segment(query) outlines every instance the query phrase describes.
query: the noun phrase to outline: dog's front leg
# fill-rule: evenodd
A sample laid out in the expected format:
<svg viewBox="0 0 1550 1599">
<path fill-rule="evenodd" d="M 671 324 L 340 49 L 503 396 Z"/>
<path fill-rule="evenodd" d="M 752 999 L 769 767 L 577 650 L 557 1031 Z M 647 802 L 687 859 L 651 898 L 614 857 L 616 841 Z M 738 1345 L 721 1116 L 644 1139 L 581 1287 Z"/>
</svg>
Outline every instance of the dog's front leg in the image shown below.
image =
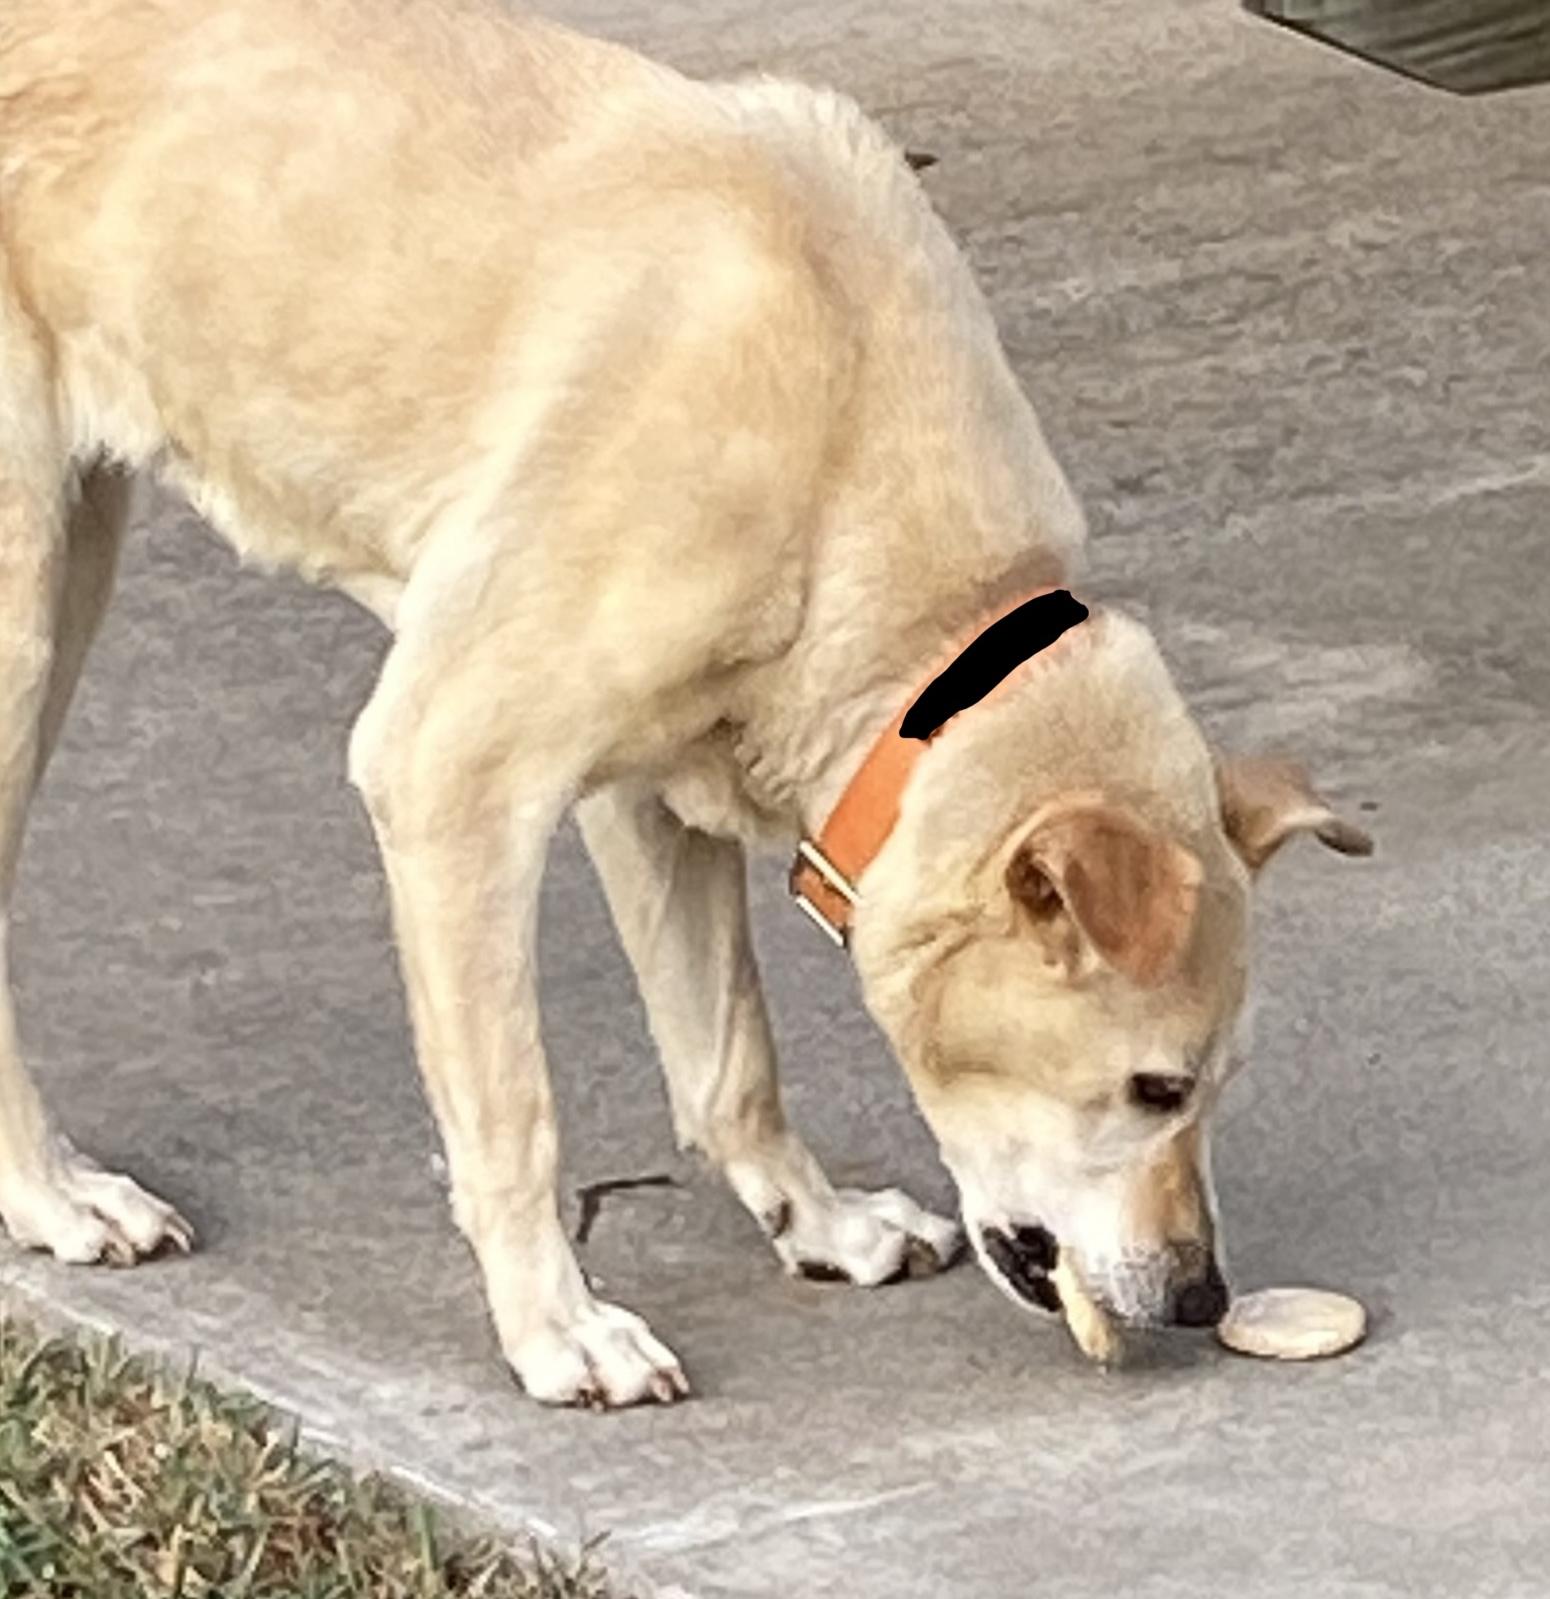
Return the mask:
<svg viewBox="0 0 1550 1599">
<path fill-rule="evenodd" d="M 557 1206 L 557 1128 L 540 1033 L 535 948 L 540 881 L 548 843 L 573 791 L 582 762 L 556 717 L 536 723 L 491 701 L 492 674 L 511 665 L 485 658 L 475 640 L 460 639 L 446 652 L 404 640 L 397 645 L 351 742 L 351 773 L 369 809 L 384 860 L 420 1064 L 447 1152 L 454 1218 L 476 1252 L 502 1349 L 528 1394 L 547 1403 L 608 1407 L 675 1399 L 688 1391 L 679 1363 L 637 1316 L 594 1297 L 565 1236 Z"/>
<path fill-rule="evenodd" d="M 577 806 L 577 817 L 642 993 L 667 1078 L 678 1138 L 719 1165 L 792 1274 L 841 1278 L 866 1286 L 934 1271 L 958 1254 L 960 1230 L 895 1189 L 875 1193 L 834 1189 L 812 1154 L 786 1122 L 778 1090 L 774 1049 L 748 924 L 745 857 L 740 845 L 684 825 L 647 785 L 617 784 L 589 796 Z"/>
</svg>

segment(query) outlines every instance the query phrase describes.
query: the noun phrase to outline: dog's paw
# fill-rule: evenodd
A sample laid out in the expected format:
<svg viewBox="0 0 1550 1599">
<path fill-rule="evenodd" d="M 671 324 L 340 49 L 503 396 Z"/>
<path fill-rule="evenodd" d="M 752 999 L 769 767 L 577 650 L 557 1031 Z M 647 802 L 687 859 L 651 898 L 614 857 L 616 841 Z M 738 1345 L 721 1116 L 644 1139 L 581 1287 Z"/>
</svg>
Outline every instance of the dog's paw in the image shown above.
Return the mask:
<svg viewBox="0 0 1550 1599">
<path fill-rule="evenodd" d="M 616 1409 L 643 1403 L 672 1403 L 689 1395 L 689 1385 L 675 1354 L 657 1339 L 641 1318 L 615 1305 L 591 1300 L 568 1320 L 552 1319 L 508 1349 L 507 1358 L 528 1395 L 545 1404 L 600 1409 Z"/>
<path fill-rule="evenodd" d="M 844 1280 L 865 1288 L 936 1273 L 951 1265 L 964 1250 L 963 1230 L 953 1221 L 930 1213 L 898 1189 L 873 1192 L 841 1190 L 808 1198 L 804 1203 L 783 1199 L 760 1218 L 781 1261 L 790 1274 L 816 1280 Z"/>
<path fill-rule="evenodd" d="M 0 1217 L 13 1240 L 24 1247 L 45 1250 L 64 1263 L 130 1265 L 169 1246 L 185 1253 L 193 1247 L 193 1229 L 176 1210 L 125 1176 L 105 1171 L 73 1150 L 66 1150 L 46 1177 L 12 1178 L 0 1190 Z"/>
</svg>

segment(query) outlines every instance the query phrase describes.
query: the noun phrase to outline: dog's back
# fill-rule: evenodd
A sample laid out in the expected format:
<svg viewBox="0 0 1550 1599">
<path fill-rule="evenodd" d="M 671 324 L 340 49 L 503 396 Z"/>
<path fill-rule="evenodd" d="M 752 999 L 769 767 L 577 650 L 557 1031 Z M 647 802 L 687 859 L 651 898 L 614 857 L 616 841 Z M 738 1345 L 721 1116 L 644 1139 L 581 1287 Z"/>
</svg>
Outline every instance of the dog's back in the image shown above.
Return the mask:
<svg viewBox="0 0 1550 1599">
<path fill-rule="evenodd" d="M 603 123 L 611 96 L 656 73 L 627 53 L 471 5 L 306 5 L 305 0 L 15 1 L 0 20 L 0 240 L 18 296 L 52 341 L 62 408 L 79 447 L 166 469 L 226 533 L 268 559 L 318 571 L 380 564 L 376 542 L 406 504 L 445 500 L 456 487 L 426 485 L 427 463 L 469 458 L 471 423 L 522 273 L 524 188 L 584 117 Z"/>
<path fill-rule="evenodd" d="M 300 0 L 12 0 L 0 25 L 0 244 L 21 301 L 53 339 L 61 406 L 79 447 L 162 468 L 232 540 L 255 556 L 349 585 L 403 577 L 428 532 L 507 487 L 544 438 L 620 431 L 630 399 L 661 404 L 640 373 L 671 347 L 716 343 L 730 323 L 767 329 L 746 369 L 786 373 L 782 437 L 846 425 L 845 358 L 859 342 L 887 349 L 872 371 L 889 391 L 864 435 L 884 458 L 889 418 L 902 404 L 940 409 L 940 423 L 912 427 L 917 481 L 937 479 L 919 440 L 954 444 L 965 411 L 988 412 L 1008 450 L 992 507 L 933 507 L 920 520 L 951 522 L 968 552 L 974 528 L 1025 522 L 1030 474 L 1056 544 L 1081 536 L 1075 505 L 1053 477 L 968 273 L 889 141 L 843 98 L 783 84 L 701 86 L 621 49 L 470 0 L 313 4 Z M 685 402 L 684 428 L 733 426 L 726 392 Z M 781 468 L 786 481 L 808 469 L 811 452 Z"/>
</svg>

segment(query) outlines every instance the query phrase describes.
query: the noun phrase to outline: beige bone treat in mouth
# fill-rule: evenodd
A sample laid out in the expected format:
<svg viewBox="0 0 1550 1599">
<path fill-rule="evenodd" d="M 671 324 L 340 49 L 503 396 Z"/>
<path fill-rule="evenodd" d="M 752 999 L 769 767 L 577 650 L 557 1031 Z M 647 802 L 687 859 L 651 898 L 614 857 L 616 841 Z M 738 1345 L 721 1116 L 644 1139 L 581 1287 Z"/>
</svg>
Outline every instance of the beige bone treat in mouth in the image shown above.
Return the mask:
<svg viewBox="0 0 1550 1599">
<path fill-rule="evenodd" d="M 1216 1331 L 1221 1343 L 1233 1351 L 1262 1358 L 1296 1361 L 1316 1359 L 1341 1354 L 1361 1342 L 1367 1330 L 1367 1315 L 1360 1302 L 1338 1293 L 1308 1288 L 1270 1288 L 1235 1299 Z"/>
<path fill-rule="evenodd" d="M 1059 1293 L 1061 1306 L 1069 1331 L 1083 1354 L 1104 1367 L 1118 1366 L 1124 1354 L 1123 1339 L 1113 1320 L 1087 1292 L 1063 1252 L 1058 1258 L 1051 1278 Z"/>
</svg>

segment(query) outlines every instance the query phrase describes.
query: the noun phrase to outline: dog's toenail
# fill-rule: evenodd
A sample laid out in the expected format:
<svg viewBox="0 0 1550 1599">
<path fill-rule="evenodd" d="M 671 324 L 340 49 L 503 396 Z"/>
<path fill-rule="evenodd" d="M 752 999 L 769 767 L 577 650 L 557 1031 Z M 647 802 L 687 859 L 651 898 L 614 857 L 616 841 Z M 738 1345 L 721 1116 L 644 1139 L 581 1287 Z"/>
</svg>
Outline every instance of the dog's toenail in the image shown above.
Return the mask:
<svg viewBox="0 0 1550 1599">
<path fill-rule="evenodd" d="M 817 1282 L 845 1282 L 850 1280 L 845 1271 L 828 1263 L 811 1261 L 797 1261 L 797 1273 L 805 1280 Z"/>
<path fill-rule="evenodd" d="M 782 1199 L 762 1215 L 761 1224 L 766 1235 L 772 1241 L 779 1240 L 788 1232 L 792 1224 L 793 1216 L 790 1200 Z"/>
<path fill-rule="evenodd" d="M 907 1245 L 904 1263 L 906 1274 L 912 1277 L 922 1277 L 932 1275 L 942 1270 L 946 1263 L 931 1244 L 922 1239 L 911 1237 Z"/>
</svg>

